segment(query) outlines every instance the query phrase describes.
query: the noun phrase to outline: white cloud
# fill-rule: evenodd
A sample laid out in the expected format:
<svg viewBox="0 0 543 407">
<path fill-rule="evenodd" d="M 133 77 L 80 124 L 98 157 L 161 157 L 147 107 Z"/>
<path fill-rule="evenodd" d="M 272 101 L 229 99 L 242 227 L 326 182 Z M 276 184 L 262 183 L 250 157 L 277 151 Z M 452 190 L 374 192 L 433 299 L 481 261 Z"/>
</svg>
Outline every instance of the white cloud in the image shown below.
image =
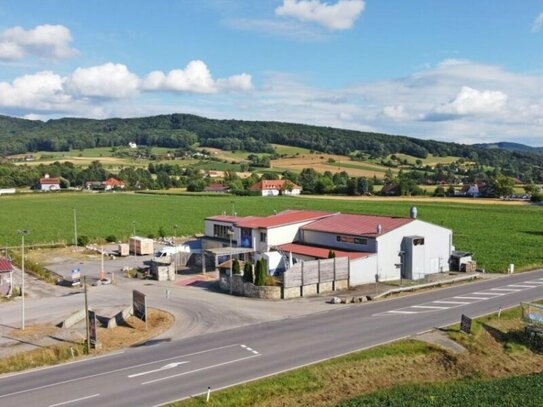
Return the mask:
<svg viewBox="0 0 543 407">
<path fill-rule="evenodd" d="M 396 105 L 394 106 L 385 106 L 383 109 L 383 114 L 390 118 L 394 120 L 403 120 L 408 118 L 409 116 L 405 109 L 403 105 Z"/>
<path fill-rule="evenodd" d="M 4 82 L 0 82 L 0 106 L 7 107 L 15 107 L 40 110 L 58 109 L 63 110 L 71 100 L 71 97 L 65 93 L 63 88 L 64 80 L 61 76 L 49 71 L 43 71 L 35 74 L 22 76 L 16 79 L 12 83 Z"/>
<path fill-rule="evenodd" d="M 499 112 L 504 108 L 507 100 L 507 95 L 500 91 L 494 91 L 488 90 L 480 91 L 467 86 L 463 86 L 460 91 L 452 101 L 436 109 L 438 113 L 458 115 L 483 114 Z"/>
<path fill-rule="evenodd" d="M 312 26 L 296 21 L 279 21 L 275 19 L 256 19 L 238 18 L 223 20 L 222 23 L 228 27 L 236 30 L 251 31 L 280 37 L 303 42 L 315 42 L 324 41 L 327 37 L 321 28 Z"/>
<path fill-rule="evenodd" d="M 275 9 L 275 15 L 280 16 L 293 17 L 303 22 L 315 22 L 331 30 L 343 30 L 351 28 L 356 20 L 365 8 L 365 2 L 362 0 L 339 0 L 336 4 L 322 3 L 319 0 L 283 0 L 283 4 Z"/>
<path fill-rule="evenodd" d="M 535 33 L 540 31 L 543 27 L 543 12 L 536 17 L 532 25 L 531 31 Z"/>
<path fill-rule="evenodd" d="M 0 34 L 0 60 L 7 61 L 12 61 L 19 60 L 27 56 L 35 56 L 47 59 L 59 60 L 71 57 L 78 54 L 76 49 L 70 47 L 72 37 L 69 29 L 62 25 L 39 25 L 32 29 L 26 30 L 20 27 L 9 28 Z"/>
<path fill-rule="evenodd" d="M 238 75 L 234 75 L 227 78 L 214 80 L 206 64 L 200 60 L 194 60 L 189 62 L 184 69 L 174 69 L 165 74 L 161 71 L 153 71 L 146 76 L 143 81 L 142 88 L 148 91 L 165 91 L 182 92 L 205 93 L 216 93 L 222 90 L 233 90 L 246 91 L 252 89 L 252 79 L 251 75 L 244 73 Z"/>
<path fill-rule="evenodd" d="M 73 94 L 84 97 L 113 98 L 123 98 L 132 97 L 138 94 L 140 85 L 140 78 L 135 74 L 130 72 L 126 66 L 122 64 L 107 63 L 102 65 L 86 68 L 78 68 L 67 78 L 66 85 L 67 89 Z"/>
</svg>

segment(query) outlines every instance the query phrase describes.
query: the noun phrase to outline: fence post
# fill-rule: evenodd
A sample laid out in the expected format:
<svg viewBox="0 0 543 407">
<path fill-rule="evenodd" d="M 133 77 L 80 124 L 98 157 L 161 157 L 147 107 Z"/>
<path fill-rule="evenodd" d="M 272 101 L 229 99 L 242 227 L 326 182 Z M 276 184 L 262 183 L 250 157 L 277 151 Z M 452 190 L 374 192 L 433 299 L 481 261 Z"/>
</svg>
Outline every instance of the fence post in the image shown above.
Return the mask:
<svg viewBox="0 0 543 407">
<path fill-rule="evenodd" d="M 302 262 L 301 265 L 301 283 L 300 292 L 300 296 L 303 297 L 304 277 L 304 262 Z"/>
<path fill-rule="evenodd" d="M 317 293 L 320 293 L 321 275 L 321 261 L 322 260 L 318 259 L 318 278 Z"/>
</svg>

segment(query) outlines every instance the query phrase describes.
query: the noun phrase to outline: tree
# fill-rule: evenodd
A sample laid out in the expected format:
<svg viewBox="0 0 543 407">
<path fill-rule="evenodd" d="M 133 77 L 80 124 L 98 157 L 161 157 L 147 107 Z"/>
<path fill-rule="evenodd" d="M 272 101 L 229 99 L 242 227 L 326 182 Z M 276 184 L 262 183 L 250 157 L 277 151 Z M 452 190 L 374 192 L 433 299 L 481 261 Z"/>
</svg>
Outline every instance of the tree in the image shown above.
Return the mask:
<svg viewBox="0 0 543 407">
<path fill-rule="evenodd" d="M 330 250 L 328 254 L 328 258 L 331 259 L 336 257 L 336 255 L 335 251 L 331 250 Z"/>
<path fill-rule="evenodd" d="M 509 177 L 501 175 L 497 175 L 497 176 L 490 179 L 490 183 L 495 192 L 496 196 L 505 196 L 512 195 L 514 191 L 514 180 Z"/>
<path fill-rule="evenodd" d="M 266 284 L 267 272 L 267 264 L 266 259 L 262 258 L 257 261 L 256 270 L 255 281 L 255 285 L 259 286 L 263 286 Z"/>
<path fill-rule="evenodd" d="M 446 195 L 445 188 L 444 190 L 443 186 L 438 186 L 435 190 L 434 192 L 434 196 L 439 197 L 445 197 Z"/>
<path fill-rule="evenodd" d="M 243 278 L 245 282 L 254 283 L 254 277 L 253 266 L 251 262 L 247 261 L 244 266 L 243 277 Z"/>
<path fill-rule="evenodd" d="M 238 260 L 239 259 L 233 259 L 232 268 L 232 274 L 237 275 L 241 274 L 240 273 L 240 264 Z"/>
</svg>

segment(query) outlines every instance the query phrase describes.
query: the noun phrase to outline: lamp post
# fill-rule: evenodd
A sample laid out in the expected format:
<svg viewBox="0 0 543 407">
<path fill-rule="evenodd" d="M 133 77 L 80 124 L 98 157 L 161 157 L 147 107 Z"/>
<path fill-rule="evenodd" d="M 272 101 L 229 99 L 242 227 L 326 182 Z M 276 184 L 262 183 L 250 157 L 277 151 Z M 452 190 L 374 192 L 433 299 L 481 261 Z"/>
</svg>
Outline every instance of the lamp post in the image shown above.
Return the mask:
<svg viewBox="0 0 543 407">
<path fill-rule="evenodd" d="M 78 244 L 77 227 L 77 217 L 76 208 L 73 208 L 74 229 L 74 238 L 75 250 L 76 252 L 78 248 Z"/>
<path fill-rule="evenodd" d="M 228 231 L 229 238 L 230 256 L 229 275 L 230 282 L 229 287 L 229 292 L 231 295 L 233 290 L 232 271 L 233 256 L 232 251 L 232 237 L 234 233 L 234 232 L 233 228 L 229 228 Z"/>
<path fill-rule="evenodd" d="M 21 288 L 22 304 L 22 318 L 21 329 L 24 330 L 25 328 L 25 292 L 24 288 L 25 266 L 25 261 L 24 248 L 25 236 L 31 232 L 27 230 L 17 230 L 17 234 L 21 235 L 21 248 L 22 258 L 21 262 L 22 278 Z"/>
</svg>

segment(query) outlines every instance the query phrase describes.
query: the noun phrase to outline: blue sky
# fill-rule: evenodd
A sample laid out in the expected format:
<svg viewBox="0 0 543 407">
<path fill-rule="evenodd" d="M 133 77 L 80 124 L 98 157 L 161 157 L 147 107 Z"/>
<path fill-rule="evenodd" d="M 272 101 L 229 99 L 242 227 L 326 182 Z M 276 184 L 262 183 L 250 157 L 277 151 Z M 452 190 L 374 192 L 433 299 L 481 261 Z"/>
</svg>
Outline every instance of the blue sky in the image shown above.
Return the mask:
<svg viewBox="0 0 543 407">
<path fill-rule="evenodd" d="M 543 1 L 530 1 L 320 0 L 156 0 L 152 1 L 130 0 L 28 0 L 17 2 L 0 0 L 0 113 L 36 119 L 70 116 L 103 118 L 141 116 L 182 111 L 214 118 L 286 121 L 374 131 L 459 142 L 513 141 L 543 146 Z"/>
</svg>

